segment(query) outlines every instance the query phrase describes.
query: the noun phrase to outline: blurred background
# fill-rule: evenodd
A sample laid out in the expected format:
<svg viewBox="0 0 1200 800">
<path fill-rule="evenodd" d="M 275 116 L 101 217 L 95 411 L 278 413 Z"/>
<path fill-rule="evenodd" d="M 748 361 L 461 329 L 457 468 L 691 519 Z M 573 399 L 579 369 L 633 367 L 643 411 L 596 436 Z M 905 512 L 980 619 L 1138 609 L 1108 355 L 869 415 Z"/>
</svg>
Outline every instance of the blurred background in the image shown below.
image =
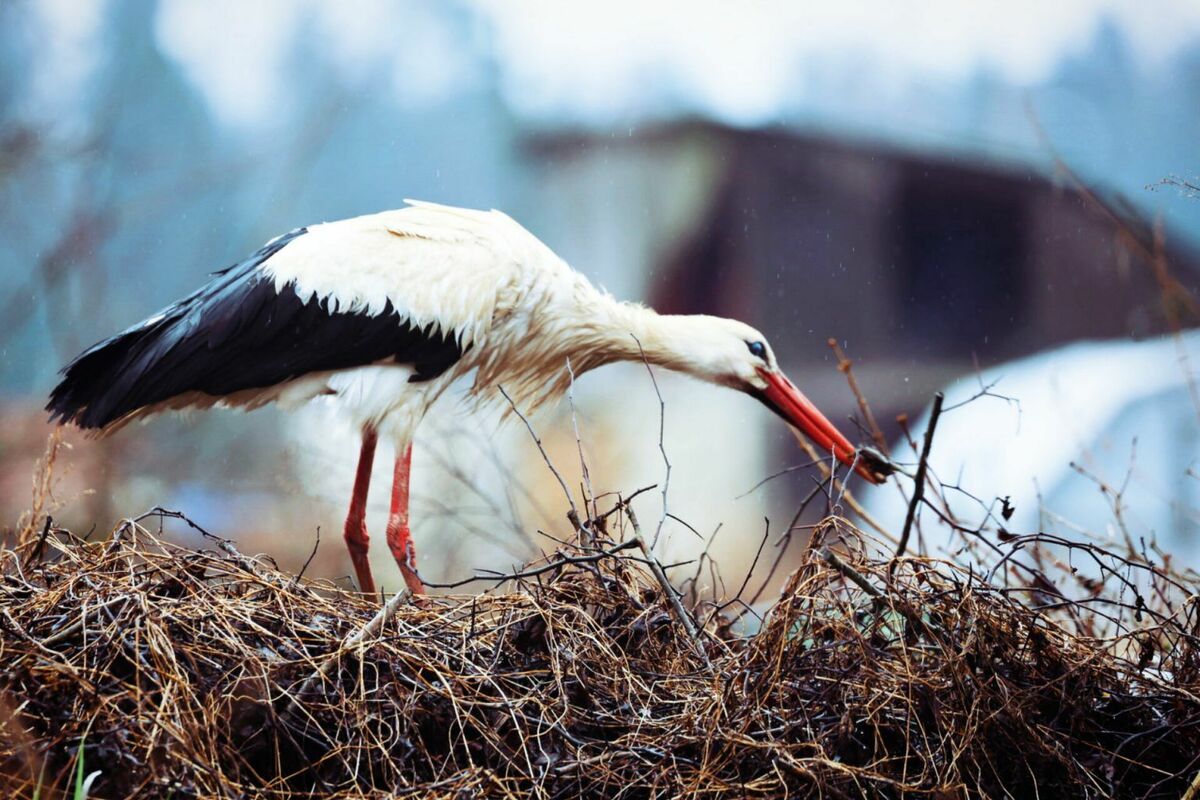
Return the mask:
<svg viewBox="0 0 1200 800">
<path fill-rule="evenodd" d="M 840 342 L 898 460 L 914 461 L 897 414 L 918 437 L 933 392 L 950 392 L 931 462 L 964 520 L 998 526 L 999 498 L 1009 498 L 1009 530 L 1079 530 L 1158 541 L 1182 558 L 1200 562 L 1198 336 L 1193 289 L 1200 283 L 1200 5 L 1190 0 L 1104 0 L 830 3 L 563 3 L 552 0 L 395 1 L 2 0 L 0 7 L 0 503 L 9 529 L 31 508 L 35 467 L 51 432 L 41 408 L 61 366 L 85 346 L 149 315 L 284 230 L 398 206 L 408 197 L 506 211 L 613 294 L 671 311 L 735 315 L 767 332 L 785 368 L 829 416 L 851 432 L 862 415 L 825 340 Z M 180 509 L 210 530 L 296 570 L 321 538 L 309 574 L 342 579 L 350 570 L 339 536 L 358 440 L 319 404 L 299 414 L 218 412 L 155 419 L 98 442 L 67 432 L 48 508 L 57 522 L 83 534 L 157 505 Z M 744 573 L 769 521 L 775 539 L 814 484 L 813 469 L 794 469 L 755 489 L 764 478 L 806 461 L 785 429 L 751 399 L 660 373 L 663 413 L 644 366 L 625 364 L 581 377 L 570 403 L 533 419 L 557 466 L 578 486 L 577 424 L 594 491 L 627 491 L 664 480 L 659 424 L 671 465 L 667 508 L 706 536 L 722 525 L 714 547 L 729 577 Z M 445 402 L 418 438 L 413 512 L 420 571 L 434 581 L 522 562 L 567 532 L 566 501 L 522 426 L 502 426 Z M 894 485 L 861 494 L 870 513 L 893 532 L 904 518 L 904 498 Z M 668 519 L 664 557 L 696 552 L 699 537 Z M 381 545 L 389 469 L 379 468 L 372 521 Z M 385 586 L 399 585 L 385 547 L 372 554 Z M 646 520 L 661 516 L 658 491 L 644 495 Z"/>
</svg>

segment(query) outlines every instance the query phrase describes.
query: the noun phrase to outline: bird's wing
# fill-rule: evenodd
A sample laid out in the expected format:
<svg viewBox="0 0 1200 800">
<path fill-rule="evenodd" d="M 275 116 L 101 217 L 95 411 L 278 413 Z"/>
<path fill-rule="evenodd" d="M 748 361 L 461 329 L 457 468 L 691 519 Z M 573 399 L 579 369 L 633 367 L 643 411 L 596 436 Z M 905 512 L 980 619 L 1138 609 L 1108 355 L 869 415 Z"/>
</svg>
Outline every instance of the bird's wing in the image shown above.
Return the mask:
<svg viewBox="0 0 1200 800">
<path fill-rule="evenodd" d="M 295 241 L 264 264 L 264 271 L 273 277 L 277 289 L 291 283 L 301 298 L 320 298 L 333 311 L 377 313 L 389 305 L 414 325 L 455 337 L 465 348 L 483 342 L 502 301 L 538 279 L 536 265 L 547 265 L 557 270 L 567 269 L 547 247 L 504 214 L 496 211 L 477 211 L 412 201 L 407 208 L 310 227 L 308 235 Z"/>
<path fill-rule="evenodd" d="M 534 247 L 510 230 L 504 216 L 423 205 L 299 230 L 271 241 L 251 257 L 220 273 L 201 289 L 122 333 L 90 348 L 69 364 L 47 407 L 54 417 L 92 429 L 113 425 L 140 411 L 192 393 L 215 397 L 274 386 L 307 374 L 387 361 L 413 365 L 413 381 L 433 378 L 453 366 L 467 349 L 483 343 L 497 307 L 497 295 L 526 280 L 522 249 Z"/>
</svg>

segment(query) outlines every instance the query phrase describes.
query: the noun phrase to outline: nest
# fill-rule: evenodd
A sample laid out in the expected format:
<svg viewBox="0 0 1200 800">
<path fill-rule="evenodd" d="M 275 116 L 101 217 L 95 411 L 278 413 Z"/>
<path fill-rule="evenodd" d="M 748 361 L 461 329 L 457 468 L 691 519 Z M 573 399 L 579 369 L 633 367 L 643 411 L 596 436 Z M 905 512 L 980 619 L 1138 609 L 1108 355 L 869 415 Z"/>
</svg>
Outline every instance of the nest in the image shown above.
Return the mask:
<svg viewBox="0 0 1200 800">
<path fill-rule="evenodd" d="M 180 548 L 130 520 L 105 541 L 89 543 L 48 527 L 41 544 L 6 551 L 0 598 L 0 710 L 5 796 L 55 796 L 93 773 L 91 797 L 310 797 L 317 796 L 526 797 L 824 796 L 829 797 L 1191 797 L 1200 760 L 1200 620 L 1185 581 L 1125 555 L 1097 554 L 1125 565 L 1077 580 L 1081 601 L 1044 576 L 1017 584 L 1014 563 L 1045 542 L 1018 542 L 989 575 L 944 560 L 872 558 L 862 536 L 841 518 L 826 519 L 775 603 L 758 619 L 745 603 L 681 597 L 693 624 L 683 625 L 647 564 L 615 540 L 569 545 L 496 591 L 468 597 L 429 597 L 389 604 L 278 572 L 268 558 L 243 556 L 227 541 L 204 550 Z"/>
</svg>

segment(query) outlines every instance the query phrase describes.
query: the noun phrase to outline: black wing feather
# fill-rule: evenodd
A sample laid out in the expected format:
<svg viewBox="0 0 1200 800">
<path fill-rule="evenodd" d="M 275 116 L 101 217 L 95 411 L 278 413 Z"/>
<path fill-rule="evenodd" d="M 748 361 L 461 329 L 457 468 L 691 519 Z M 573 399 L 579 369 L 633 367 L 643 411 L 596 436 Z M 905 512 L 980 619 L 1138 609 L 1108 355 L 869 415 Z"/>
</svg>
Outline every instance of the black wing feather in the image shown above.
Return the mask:
<svg viewBox="0 0 1200 800">
<path fill-rule="evenodd" d="M 332 312 L 318 299 L 302 300 L 290 283 L 277 292 L 273 280 L 264 274 L 260 265 L 307 230 L 300 228 L 270 242 L 251 257 L 215 274 L 208 284 L 148 320 L 86 350 L 62 371 L 63 379 L 52 392 L 47 408 L 52 418 L 89 428 L 101 428 L 135 411 L 192 391 L 218 397 L 243 390 L 268 387 L 313 372 L 350 368 L 390 359 L 415 366 L 412 381 L 428 380 L 445 372 L 462 356 L 463 348 L 453 334 L 415 327 L 389 304 L 382 313 Z"/>
</svg>

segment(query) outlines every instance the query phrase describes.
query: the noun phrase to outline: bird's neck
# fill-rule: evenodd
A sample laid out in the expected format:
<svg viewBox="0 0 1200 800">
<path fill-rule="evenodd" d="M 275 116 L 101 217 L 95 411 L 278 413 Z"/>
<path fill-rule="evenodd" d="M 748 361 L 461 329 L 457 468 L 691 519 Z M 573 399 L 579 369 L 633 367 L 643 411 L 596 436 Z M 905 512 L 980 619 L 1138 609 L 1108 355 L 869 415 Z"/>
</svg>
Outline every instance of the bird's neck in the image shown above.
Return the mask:
<svg viewBox="0 0 1200 800">
<path fill-rule="evenodd" d="M 480 362 L 476 383 L 483 386 L 500 385 L 524 408 L 535 407 L 566 392 L 572 378 L 604 365 L 620 361 L 638 361 L 703 377 L 703 371 L 686 359 L 700 318 L 694 316 L 662 315 L 639 304 L 622 302 L 580 280 L 576 285 L 574 304 L 564 304 L 539 318 L 531 336 L 521 339 L 527 345 L 507 358 Z"/>
<path fill-rule="evenodd" d="M 640 304 L 617 301 L 606 297 L 595 315 L 597 338 L 597 351 L 603 364 L 618 361 L 644 361 L 650 364 L 676 370 L 688 371 L 689 365 L 682 354 L 687 352 L 697 317 L 690 315 L 672 315 L 660 314 Z"/>
</svg>

